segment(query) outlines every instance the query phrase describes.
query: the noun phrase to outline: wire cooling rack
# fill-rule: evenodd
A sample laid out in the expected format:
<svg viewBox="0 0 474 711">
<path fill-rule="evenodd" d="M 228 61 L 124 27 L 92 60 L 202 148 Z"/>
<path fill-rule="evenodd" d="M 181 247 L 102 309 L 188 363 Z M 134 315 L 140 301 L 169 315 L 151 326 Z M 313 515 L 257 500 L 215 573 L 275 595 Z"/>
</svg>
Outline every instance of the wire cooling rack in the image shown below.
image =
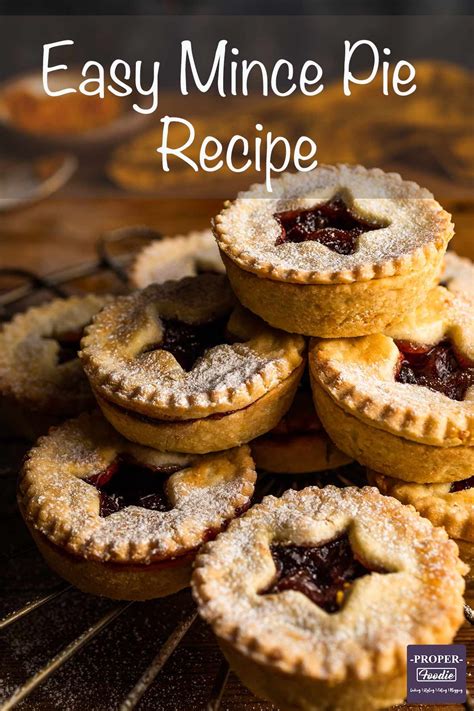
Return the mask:
<svg viewBox="0 0 474 711">
<path fill-rule="evenodd" d="M 229 667 L 210 638 L 198 637 L 198 646 L 203 646 L 202 661 L 211 655 L 215 661 L 209 674 L 210 667 L 204 663 L 198 693 L 192 688 L 181 690 L 180 702 L 157 701 L 156 691 L 165 665 L 182 646 L 183 640 L 199 623 L 196 609 L 187 591 L 174 595 L 176 609 L 170 614 L 170 599 L 153 601 L 155 619 L 171 618 L 172 623 L 156 649 L 152 650 L 144 664 L 139 659 L 128 671 L 129 686 L 119 698 L 96 699 L 87 705 L 87 709 L 117 709 L 121 711 L 166 709 L 218 711 L 221 707 L 230 677 Z M 152 239 L 159 239 L 162 235 L 146 227 L 138 226 L 110 232 L 97 242 L 97 259 L 90 262 L 57 271 L 45 277 L 23 269 L 0 269 L 0 320 L 6 321 L 17 311 L 49 298 L 94 290 L 100 283 L 100 290 L 122 293 L 128 284 L 127 268 L 138 248 Z M 127 638 L 137 636 L 137 620 L 144 616 L 139 613 L 147 603 L 107 603 L 107 609 L 94 619 L 68 643 L 46 654 L 47 660 L 33 669 L 20 684 L 13 684 L 4 696 L 0 711 L 8 711 L 16 707 L 28 709 L 66 708 L 64 686 L 67 682 L 67 662 L 73 658 L 81 658 L 81 651 L 109 628 L 120 625 L 122 635 L 117 643 L 122 655 L 126 655 L 129 645 Z M 51 607 L 54 621 L 55 606 L 64 603 L 66 618 L 61 614 L 61 624 L 69 630 L 68 610 L 71 598 L 78 593 L 73 587 L 63 583 L 58 585 L 54 584 L 41 594 L 33 593 L 25 604 L 6 613 L 0 621 L 0 631 L 14 635 L 15 629 L 22 628 L 22 637 L 18 644 L 22 651 L 29 647 L 25 642 L 25 626 L 31 621 L 32 636 L 36 619 Z M 280 495 L 287 489 L 322 484 L 330 477 L 331 483 L 341 486 L 364 484 L 362 469 L 355 464 L 329 472 L 294 477 L 259 473 L 255 497 L 256 501 L 268 494 Z M 19 463 L 18 456 L 14 464 L 0 465 L 2 481 L 10 481 L 11 498 L 7 501 L 6 530 L 1 535 L 7 542 L 6 550 L 0 554 L 5 566 L 38 555 L 33 544 L 28 541 L 21 545 L 7 543 L 15 537 L 15 527 L 21 526 L 18 513 L 13 509 L 14 483 Z M 38 689 L 55 675 L 62 675 L 61 693 L 52 704 L 48 697 L 38 700 Z M 266 704 L 261 704 L 241 686 L 237 693 L 240 709 L 258 709 L 271 708 Z M 23 596 L 31 592 L 31 565 L 21 565 L 16 590 Z M 0 445 L 5 451 L 13 447 L 24 453 L 28 444 L 9 439 L 2 439 Z M 94 613 L 105 602 L 89 596 L 84 596 Z M 465 604 L 465 619 L 474 626 L 474 609 Z M 144 635 L 148 638 L 147 649 L 153 647 L 154 629 L 147 629 Z M 73 711 L 81 711 L 85 707 L 69 701 L 67 708 Z M 470 711 L 474 711 L 473 700 L 469 697 L 463 706 Z M 70 616 L 76 618 L 75 607 L 71 607 Z M 154 699 L 147 701 L 154 689 Z M 97 690 L 100 695 L 100 675 Z M 176 683 L 181 683 L 178 675 Z"/>
</svg>

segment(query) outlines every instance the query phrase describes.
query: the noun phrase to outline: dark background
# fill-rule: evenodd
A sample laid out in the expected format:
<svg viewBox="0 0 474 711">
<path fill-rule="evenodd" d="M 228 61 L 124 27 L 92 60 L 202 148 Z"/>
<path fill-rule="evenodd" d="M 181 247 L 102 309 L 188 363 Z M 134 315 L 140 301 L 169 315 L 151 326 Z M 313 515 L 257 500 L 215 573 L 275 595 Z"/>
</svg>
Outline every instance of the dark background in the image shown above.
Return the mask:
<svg viewBox="0 0 474 711">
<path fill-rule="evenodd" d="M 224 14 L 275 14 L 385 14 L 389 15 L 398 14 L 414 15 L 419 14 L 470 14 L 473 8 L 473 0 L 115 0 L 111 2 L 104 0 L 50 0 L 43 1 L 12 0 L 0 0 L 0 14 L 41 14 L 45 15 L 64 14 L 78 15 L 91 14 Z"/>
<path fill-rule="evenodd" d="M 470 4 L 465 0 L 421 0 L 417 2 L 348 2 L 337 1 L 261 2 L 201 0 L 173 2 L 161 0 L 147 0 L 94 3 L 94 10 L 102 10 L 102 15 L 87 13 L 87 2 L 61 2 L 29 3 L 10 0 L 0 0 L 0 12 L 11 12 L 0 17 L 0 80 L 17 73 L 40 70 L 44 43 L 73 39 L 75 48 L 54 49 L 54 61 L 80 65 L 91 58 L 107 65 L 117 57 L 132 62 L 141 58 L 146 78 L 155 59 L 161 60 L 160 86 L 176 89 L 181 40 L 191 39 L 200 70 L 210 69 L 217 41 L 224 38 L 240 50 L 240 58 L 259 59 L 269 66 L 281 57 L 291 60 L 297 69 L 307 58 L 313 58 L 323 66 L 326 81 L 340 76 L 343 65 L 344 40 L 370 39 L 380 48 L 386 46 L 392 49 L 391 62 L 401 59 L 412 60 L 430 58 L 472 67 L 474 63 L 472 18 L 458 14 Z M 373 60 L 369 49 L 358 49 L 353 66 L 363 71 Z M 19 10 L 27 5 L 38 13 L 18 16 Z M 308 16 L 304 22 L 296 17 L 298 8 Z M 402 7 L 409 13 L 419 7 L 419 12 L 410 14 L 398 12 Z M 122 15 L 128 10 L 135 10 L 133 15 Z M 245 15 L 247 11 L 255 14 L 251 19 Z M 271 9 L 272 15 L 264 14 L 266 8 Z M 278 8 L 288 15 L 278 15 Z"/>
</svg>

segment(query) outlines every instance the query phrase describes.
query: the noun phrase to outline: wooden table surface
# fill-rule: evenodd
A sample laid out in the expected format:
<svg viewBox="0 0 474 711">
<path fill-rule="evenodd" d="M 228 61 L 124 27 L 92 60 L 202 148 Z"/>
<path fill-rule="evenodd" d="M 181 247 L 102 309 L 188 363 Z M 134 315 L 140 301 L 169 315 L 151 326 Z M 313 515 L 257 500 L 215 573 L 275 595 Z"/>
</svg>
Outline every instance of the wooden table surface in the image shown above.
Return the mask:
<svg viewBox="0 0 474 711">
<path fill-rule="evenodd" d="M 374 87 L 364 87 L 349 105 L 336 85 L 316 105 L 301 98 L 291 103 L 247 101 L 240 122 L 217 102 L 204 107 L 202 101 L 195 101 L 196 120 L 213 132 L 236 129 L 263 118 L 269 127 L 285 125 L 288 131 L 306 132 L 318 138 L 320 162 L 348 161 L 393 170 L 430 188 L 445 208 L 452 212 L 457 231 L 452 246 L 460 253 L 474 258 L 473 220 L 474 212 L 474 140 L 472 130 L 472 77 L 459 68 L 427 62 L 418 65 L 418 91 L 406 100 L 382 100 Z M 106 231 L 128 225 L 145 224 L 169 235 L 206 227 L 225 197 L 233 197 L 238 189 L 246 187 L 256 176 L 223 175 L 201 187 L 198 175 L 184 170 L 168 179 L 157 170 L 156 158 L 149 148 L 157 141 L 154 133 L 137 139 L 134 146 L 110 154 L 81 156 L 81 168 L 70 184 L 52 198 L 22 210 L 0 214 L 0 267 L 22 267 L 44 274 L 95 258 L 96 239 Z M 169 600 L 134 605 L 108 630 L 64 667 L 18 708 L 30 709 L 102 710 L 116 708 L 168 635 L 177 619 L 191 604 L 188 593 L 182 593 Z M 0 648 L 2 667 L 7 670 L 6 695 L 109 607 L 110 603 L 72 591 L 48 607 L 11 627 Z M 207 627 L 197 621 L 139 706 L 140 710 L 203 709 L 219 669 L 220 656 Z M 3 613 L 24 603 L 30 596 L 50 589 L 57 582 L 27 543 L 27 538 L 14 508 L 14 474 L 25 448 L 21 442 L 2 446 L 0 468 L 4 490 L 1 531 L 3 555 L 11 559 L 7 570 Z M 231 674 L 221 707 L 234 711 L 269 709 L 268 705 L 256 701 Z M 470 660 L 474 660 L 474 633 L 464 625 L 458 639 L 468 644 Z M 468 684 L 474 693 L 472 675 Z"/>
</svg>

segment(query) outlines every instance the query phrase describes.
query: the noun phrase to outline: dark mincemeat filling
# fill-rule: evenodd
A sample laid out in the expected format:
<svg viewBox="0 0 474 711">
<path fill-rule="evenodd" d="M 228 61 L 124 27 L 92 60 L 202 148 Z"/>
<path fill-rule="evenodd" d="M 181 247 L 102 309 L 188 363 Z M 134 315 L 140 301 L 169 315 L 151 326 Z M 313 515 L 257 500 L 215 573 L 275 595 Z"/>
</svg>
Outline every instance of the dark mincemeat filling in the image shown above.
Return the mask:
<svg viewBox="0 0 474 711">
<path fill-rule="evenodd" d="M 396 375 L 396 382 L 419 385 L 444 394 L 451 399 L 460 401 L 464 399 L 467 389 L 474 384 L 474 365 L 462 361 L 450 340 L 444 340 L 436 345 L 422 345 L 404 341 L 395 341 L 400 353 L 400 361 Z"/>
<path fill-rule="evenodd" d="M 294 590 L 302 593 L 327 612 L 334 613 L 341 609 L 344 601 L 345 593 L 355 580 L 373 572 L 370 568 L 356 558 L 351 547 L 348 536 L 344 534 L 338 538 L 316 547 L 309 547 L 294 545 L 271 545 L 271 552 L 275 564 L 277 576 L 275 581 L 262 594 L 272 594 L 288 590 Z M 379 569 L 377 572 L 386 572 Z"/>
<path fill-rule="evenodd" d="M 231 342 L 226 330 L 228 316 L 201 324 L 189 324 L 177 319 L 162 319 L 163 329 L 162 341 L 150 344 L 143 349 L 142 354 L 158 350 L 164 350 L 172 354 L 184 370 L 189 372 L 193 367 L 196 361 L 208 350 L 218 345 Z"/>
<path fill-rule="evenodd" d="M 317 241 L 337 253 L 347 255 L 355 253 L 360 235 L 366 232 L 379 229 L 387 225 L 370 222 L 359 217 L 349 209 L 341 198 L 335 198 L 314 208 L 303 210 L 293 210 L 275 213 L 274 217 L 281 227 L 281 233 L 275 244 L 280 245 L 288 242 L 299 243 L 307 241 Z"/>
<path fill-rule="evenodd" d="M 106 517 L 131 505 L 162 512 L 168 511 L 172 508 L 166 495 L 165 487 L 169 477 L 182 467 L 173 465 L 155 468 L 144 465 L 124 456 L 118 456 L 104 471 L 83 480 L 98 489 L 100 493 L 100 517 Z"/>
<path fill-rule="evenodd" d="M 76 330 L 61 332 L 56 335 L 51 337 L 54 340 L 58 343 L 57 361 L 59 365 L 69 362 L 77 358 L 84 329 L 81 328 Z"/>
</svg>

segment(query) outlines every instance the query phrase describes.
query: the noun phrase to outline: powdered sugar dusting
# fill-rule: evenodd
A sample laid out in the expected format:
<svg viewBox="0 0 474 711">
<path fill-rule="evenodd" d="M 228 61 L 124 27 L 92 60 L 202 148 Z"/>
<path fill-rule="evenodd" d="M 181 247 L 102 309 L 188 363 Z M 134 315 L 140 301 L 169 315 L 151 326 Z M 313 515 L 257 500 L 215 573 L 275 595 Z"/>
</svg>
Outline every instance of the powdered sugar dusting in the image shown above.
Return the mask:
<svg viewBox="0 0 474 711">
<path fill-rule="evenodd" d="M 83 350 L 81 354 L 86 372 L 95 386 L 104 391 L 104 396 L 117 400 L 127 408 L 148 412 L 148 407 L 162 408 L 165 416 L 184 415 L 192 401 L 194 417 L 229 410 L 249 404 L 287 377 L 301 364 L 305 345 L 303 337 L 277 331 L 240 307 L 234 307 L 234 299 L 225 276 L 207 274 L 161 285 L 152 285 L 143 291 L 118 299 L 102 312 L 89 329 L 82 343 Z M 190 371 L 185 371 L 169 352 L 158 349 L 143 354 L 143 348 L 152 342 L 159 345 L 163 332 L 161 318 L 177 318 L 187 323 L 204 323 L 227 316 L 231 343 L 223 343 L 207 350 L 196 362 Z"/>
<path fill-rule="evenodd" d="M 186 235 L 179 235 L 154 241 L 142 250 L 135 260 L 131 270 L 131 280 L 135 287 L 143 288 L 153 283 L 162 283 L 169 280 L 177 280 L 185 277 L 194 276 L 201 272 L 224 272 L 224 267 L 220 257 L 218 248 L 211 230 L 207 229 L 199 232 L 191 232 Z"/>
<path fill-rule="evenodd" d="M 71 297 L 67 299 L 57 299 L 18 315 L 5 327 L 0 335 L 0 390 L 4 395 L 11 394 L 21 402 L 30 403 L 39 408 L 49 409 L 49 414 L 75 414 L 92 403 L 93 398 L 79 360 L 75 359 L 63 364 L 58 364 L 57 354 L 59 348 L 55 336 L 64 332 L 80 330 L 89 323 L 95 313 L 107 303 L 107 298 L 90 294 L 83 297 Z"/>
<path fill-rule="evenodd" d="M 92 558 L 144 563 L 185 553 L 197 547 L 210 532 L 219 530 L 230 519 L 234 517 L 236 509 L 249 504 L 256 476 L 248 447 L 244 446 L 223 453 L 200 456 L 168 454 L 130 443 L 118 435 L 98 414 L 81 416 L 55 429 L 32 450 L 25 466 L 20 486 L 26 514 L 37 528 L 54 542 L 66 546 L 69 550 Z M 179 464 L 182 468 L 167 480 L 166 493 L 174 508 L 165 512 L 154 511 L 135 506 L 129 506 L 105 518 L 99 517 L 99 494 L 96 488 L 81 480 L 104 470 L 118 455 L 128 453 L 141 464 L 162 467 Z"/>
<path fill-rule="evenodd" d="M 358 338 L 315 342 L 311 357 L 313 378 L 356 416 L 360 413 L 365 418 L 379 421 L 383 412 L 383 422 L 389 428 L 432 444 L 444 440 L 446 444 L 469 443 L 474 436 L 474 387 L 468 388 L 464 401 L 456 401 L 443 394 L 422 386 L 396 382 L 395 375 L 399 360 L 399 352 L 394 339 L 423 344 L 435 344 L 446 338 L 451 338 L 457 351 L 468 361 L 474 362 L 474 316 L 472 304 L 441 287 L 437 287 L 428 296 L 425 302 L 409 316 L 389 327 L 385 335 L 379 334 Z M 429 431 L 425 431 L 425 421 L 430 423 Z"/>
<path fill-rule="evenodd" d="M 316 281 L 318 273 L 323 281 L 327 281 L 329 275 L 380 266 L 393 261 L 409 259 L 421 248 L 428 246 L 439 246 L 441 208 L 428 191 L 411 182 L 402 181 L 399 175 L 384 173 L 379 169 L 367 170 L 359 166 L 320 166 L 312 172 L 304 174 L 285 174 L 281 180 L 275 182 L 273 195 L 270 199 L 263 186 L 258 185 L 239 195 L 238 199 L 223 211 L 216 220 L 216 234 L 221 249 L 251 271 L 270 269 L 290 277 L 292 272 L 298 271 L 310 281 Z M 335 197 L 340 195 L 363 219 L 388 226 L 366 232 L 359 237 L 357 249 L 353 254 L 341 255 L 316 241 L 276 244 L 281 229 L 273 214 L 287 210 L 308 209 Z"/>
<path fill-rule="evenodd" d="M 444 261 L 444 270 L 442 276 L 442 281 L 450 291 L 474 301 L 474 265 L 472 261 L 465 257 L 461 257 L 453 252 L 447 252 Z"/>
<path fill-rule="evenodd" d="M 368 674 L 363 662 L 373 662 L 377 654 L 394 654 L 393 665 L 398 664 L 395 651 L 421 638 L 451 640 L 462 619 L 463 568 L 458 559 L 456 548 L 442 529 L 435 529 L 409 507 L 404 507 L 396 500 L 381 496 L 376 489 L 339 489 L 329 485 L 323 489 L 309 487 L 300 492 L 288 491 L 280 500 L 270 496 L 235 523 L 213 543 L 206 546 L 197 558 L 192 586 L 202 614 L 211 624 L 216 633 L 260 659 L 262 654 L 273 664 L 288 672 L 303 667 L 305 672 L 320 678 L 342 679 L 347 673 Z M 320 545 L 348 530 L 353 551 L 371 568 L 384 568 L 387 574 L 372 573 L 355 582 L 341 610 L 335 614 L 328 614 L 299 592 L 289 591 L 263 596 L 258 593 L 269 586 L 276 572 L 270 551 L 270 544 Z"/>
</svg>

